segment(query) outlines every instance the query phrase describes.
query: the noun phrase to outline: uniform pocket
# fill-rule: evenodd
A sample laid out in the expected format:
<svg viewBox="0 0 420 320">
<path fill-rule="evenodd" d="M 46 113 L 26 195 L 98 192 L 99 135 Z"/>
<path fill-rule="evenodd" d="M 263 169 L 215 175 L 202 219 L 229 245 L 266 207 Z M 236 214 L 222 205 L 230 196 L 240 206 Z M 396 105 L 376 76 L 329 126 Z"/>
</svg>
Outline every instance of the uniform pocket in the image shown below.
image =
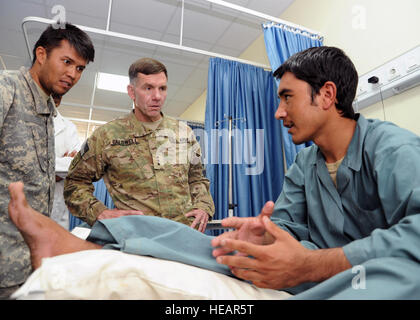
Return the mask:
<svg viewBox="0 0 420 320">
<path fill-rule="evenodd" d="M 114 146 L 107 150 L 107 157 L 111 164 L 109 170 L 115 171 L 123 180 L 129 180 L 140 179 L 140 181 L 147 180 L 154 176 L 154 172 L 151 163 L 151 157 L 147 149 L 140 150 L 138 146 L 130 145 L 132 146 Z"/>
</svg>

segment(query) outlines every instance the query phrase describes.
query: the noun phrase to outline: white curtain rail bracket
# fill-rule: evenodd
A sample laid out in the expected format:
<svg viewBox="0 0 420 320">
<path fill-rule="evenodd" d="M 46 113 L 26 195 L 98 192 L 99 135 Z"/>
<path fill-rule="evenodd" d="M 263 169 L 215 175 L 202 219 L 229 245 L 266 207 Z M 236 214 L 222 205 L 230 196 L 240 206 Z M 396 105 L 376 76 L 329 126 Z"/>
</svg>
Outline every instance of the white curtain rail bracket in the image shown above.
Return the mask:
<svg viewBox="0 0 420 320">
<path fill-rule="evenodd" d="M 250 9 L 234 4 L 225 1 L 219 0 L 203 0 L 205 1 L 225 7 L 242 12 L 243 13 L 264 19 L 269 21 L 288 26 L 292 28 L 300 29 L 301 31 L 305 31 L 321 38 L 323 38 L 322 34 L 316 31 L 310 29 L 303 26 L 292 23 L 288 21 L 277 18 L 260 12 Z"/>
</svg>

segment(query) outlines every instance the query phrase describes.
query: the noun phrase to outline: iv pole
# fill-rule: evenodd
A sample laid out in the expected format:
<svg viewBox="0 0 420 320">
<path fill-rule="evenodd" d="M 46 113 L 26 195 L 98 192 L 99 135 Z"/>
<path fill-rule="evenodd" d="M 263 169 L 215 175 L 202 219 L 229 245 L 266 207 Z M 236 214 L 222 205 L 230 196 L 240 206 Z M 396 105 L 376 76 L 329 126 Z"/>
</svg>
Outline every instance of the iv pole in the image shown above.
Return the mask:
<svg viewBox="0 0 420 320">
<path fill-rule="evenodd" d="M 233 140 L 233 136 L 232 131 L 233 125 L 233 121 L 246 121 L 246 119 L 242 118 L 232 118 L 231 116 L 227 116 L 225 115 L 226 120 L 217 121 L 216 123 L 216 127 L 217 127 L 222 123 L 226 121 L 228 121 L 229 138 L 228 141 L 229 163 L 229 167 L 228 196 L 228 217 L 233 217 L 234 215 L 234 208 L 238 206 L 234 201 L 233 196 Z"/>
</svg>

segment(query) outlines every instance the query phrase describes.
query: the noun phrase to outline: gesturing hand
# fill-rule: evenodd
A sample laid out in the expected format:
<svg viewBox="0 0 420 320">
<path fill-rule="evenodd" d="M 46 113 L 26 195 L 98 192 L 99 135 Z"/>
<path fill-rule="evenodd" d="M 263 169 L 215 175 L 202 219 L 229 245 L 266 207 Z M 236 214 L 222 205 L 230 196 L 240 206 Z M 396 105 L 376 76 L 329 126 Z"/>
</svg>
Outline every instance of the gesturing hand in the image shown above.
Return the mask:
<svg viewBox="0 0 420 320">
<path fill-rule="evenodd" d="M 269 245 L 256 244 L 240 240 L 228 239 L 222 239 L 221 244 L 225 249 L 231 251 L 236 250 L 242 253 L 242 255 L 226 256 L 219 255 L 216 260 L 219 263 L 227 265 L 231 268 L 232 273 L 239 278 L 250 281 L 258 287 L 276 289 L 291 287 L 303 282 L 302 277 L 306 275 L 310 267 L 306 263 L 306 258 L 310 251 L 304 247 L 288 233 L 277 226 L 266 216 L 261 219 L 265 229 L 273 238 L 274 242 Z"/>
<path fill-rule="evenodd" d="M 266 230 L 262 220 L 264 216 L 270 217 L 274 209 L 274 203 L 269 200 L 264 206 L 259 216 L 246 218 L 233 217 L 225 219 L 221 222 L 223 227 L 236 229 L 234 231 L 226 232 L 213 239 L 211 243 L 214 248 L 213 252 L 213 256 L 217 257 L 221 255 L 225 255 L 233 251 L 232 249 L 225 247 L 221 244 L 223 240 L 230 239 L 241 240 L 256 244 L 261 244 L 270 242 L 271 240 L 266 234 Z"/>
</svg>

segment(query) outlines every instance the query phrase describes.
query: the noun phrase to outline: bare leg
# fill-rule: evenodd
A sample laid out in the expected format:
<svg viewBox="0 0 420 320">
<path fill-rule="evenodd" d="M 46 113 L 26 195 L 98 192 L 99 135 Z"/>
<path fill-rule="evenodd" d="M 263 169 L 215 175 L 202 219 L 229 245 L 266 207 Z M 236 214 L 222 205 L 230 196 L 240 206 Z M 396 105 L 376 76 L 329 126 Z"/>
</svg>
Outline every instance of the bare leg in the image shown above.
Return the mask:
<svg viewBox="0 0 420 320">
<path fill-rule="evenodd" d="M 22 182 L 16 182 L 9 185 L 10 200 L 8 208 L 10 218 L 22 235 L 30 250 L 32 265 L 34 269 L 38 268 L 41 264 L 42 258 L 49 257 L 86 250 L 95 249 L 100 249 L 101 246 L 81 239 L 75 236 L 49 218 L 31 208 L 28 204 L 24 195 Z"/>
</svg>

